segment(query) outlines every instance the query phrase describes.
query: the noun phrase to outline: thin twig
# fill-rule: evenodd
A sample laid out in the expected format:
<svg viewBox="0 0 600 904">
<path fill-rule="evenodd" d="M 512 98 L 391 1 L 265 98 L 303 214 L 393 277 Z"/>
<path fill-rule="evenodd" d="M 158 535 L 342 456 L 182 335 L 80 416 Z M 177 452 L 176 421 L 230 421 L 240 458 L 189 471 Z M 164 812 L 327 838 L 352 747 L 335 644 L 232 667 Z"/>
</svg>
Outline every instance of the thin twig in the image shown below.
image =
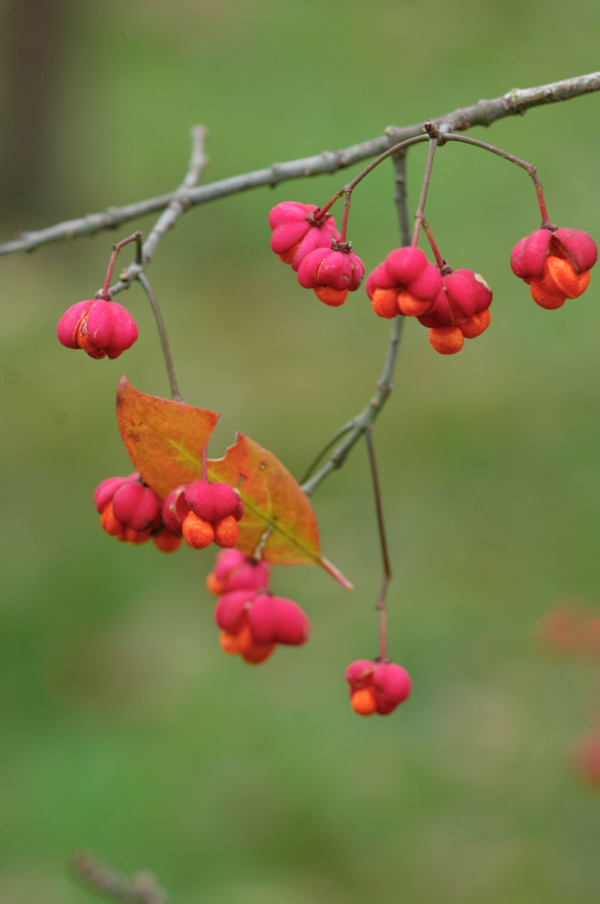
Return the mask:
<svg viewBox="0 0 600 904">
<path fill-rule="evenodd" d="M 78 852 L 71 857 L 70 865 L 75 875 L 91 889 L 123 904 L 169 904 L 166 894 L 151 873 L 143 872 L 137 873 L 129 879 L 116 872 L 109 866 L 101 862 L 87 852 Z"/>
<path fill-rule="evenodd" d="M 394 191 L 394 201 L 396 205 L 398 217 L 398 222 L 402 245 L 407 245 L 410 240 L 410 226 L 407 199 L 406 166 L 407 148 L 396 153 L 392 158 L 395 190 Z"/>
<path fill-rule="evenodd" d="M 344 212 L 344 222 L 347 222 L 348 214 L 348 209 L 350 205 L 352 192 L 357 185 L 381 163 L 388 157 L 406 150 L 406 149 L 413 144 L 422 142 L 428 139 L 428 134 L 420 134 L 414 137 L 411 137 L 395 144 L 387 149 L 379 155 L 353 179 L 334 194 L 326 203 L 326 204 L 313 214 L 314 218 L 320 220 L 328 212 L 331 207 L 342 195 L 346 194 L 346 200 Z M 345 230 L 342 228 L 342 241 L 345 241 Z"/>
<path fill-rule="evenodd" d="M 149 299 L 155 318 L 163 351 L 170 386 L 171 398 L 176 401 L 181 402 L 183 401 L 179 392 L 178 386 L 166 330 L 160 307 L 146 275 L 142 269 L 137 276 L 137 280 L 141 283 Z"/>
<path fill-rule="evenodd" d="M 382 554 L 383 576 L 380 592 L 375 608 L 380 612 L 380 640 L 379 661 L 385 661 L 387 653 L 387 632 L 386 601 L 388 589 L 392 576 L 383 511 L 382 499 L 371 426 L 363 430 L 367 444 L 373 483 L 378 529 Z"/>
<path fill-rule="evenodd" d="M 138 230 L 131 235 L 112 245 L 112 251 L 102 289 L 97 292 L 95 297 L 109 301 L 111 300 L 110 283 L 118 255 L 121 249 L 131 242 L 136 242 L 136 262 L 142 264 L 142 245 L 141 240 L 142 232 Z"/>
<path fill-rule="evenodd" d="M 156 247 L 165 234 L 174 226 L 177 220 L 190 206 L 186 196 L 187 190 L 196 186 L 200 180 L 208 161 L 205 152 L 205 145 L 208 132 L 204 126 L 198 125 L 191 129 L 192 151 L 187 173 L 183 181 L 176 191 L 175 196 L 156 223 L 143 246 L 143 258 L 145 263 L 149 262 Z"/>
<path fill-rule="evenodd" d="M 310 479 L 302 480 L 301 487 L 309 496 L 331 472 L 341 466 L 350 451 L 366 429 L 371 428 L 392 390 L 392 379 L 405 318 L 400 314 L 394 319 L 390 336 L 383 370 L 375 392 L 361 413 L 338 432 L 340 436 L 346 435 L 344 442 L 336 448 L 321 468 Z M 406 151 L 393 157 L 395 191 L 394 198 L 397 207 L 402 246 L 410 243 L 410 229 L 407 200 L 406 164 L 407 154 Z M 344 429 L 349 426 L 349 430 Z"/>
<path fill-rule="evenodd" d="M 416 246 L 418 239 L 421 226 L 424 219 L 425 204 L 429 186 L 434 156 L 438 145 L 438 139 L 434 137 L 430 137 L 428 152 L 417 210 L 415 214 L 415 220 L 413 233 L 411 243 Z M 428 132 L 432 132 L 430 127 L 436 128 L 429 122 L 424 125 Z"/>
<path fill-rule="evenodd" d="M 468 137 L 448 132 L 443 132 L 443 141 L 456 141 L 472 145 L 490 152 L 501 157 L 526 170 L 532 179 L 535 187 L 538 201 L 542 218 L 542 227 L 548 227 L 550 224 L 543 192 L 543 187 L 538 178 L 536 166 L 502 149 L 491 144 Z"/>
<path fill-rule="evenodd" d="M 228 195 L 265 185 L 274 186 L 285 181 L 326 173 L 331 173 L 380 154 L 399 142 L 420 135 L 423 130 L 424 122 L 402 128 L 389 127 L 384 135 L 335 152 L 328 152 L 283 163 L 277 163 L 267 168 L 235 176 L 181 192 L 178 196 L 192 207 Z M 510 115 L 521 114 L 532 107 L 566 100 L 600 90 L 600 71 L 532 88 L 513 90 L 497 98 L 480 101 L 473 105 L 457 109 L 434 120 L 437 125 L 445 123 L 451 132 L 464 131 L 478 125 L 487 126 Z M 175 192 L 63 222 L 44 229 L 24 233 L 17 239 L 0 244 L 0 256 L 23 251 L 30 251 L 44 244 L 100 231 L 165 208 L 177 197 Z"/>
<path fill-rule="evenodd" d="M 208 132 L 204 126 L 196 126 L 191 129 L 192 152 L 186 176 L 166 208 L 159 218 L 142 247 L 141 259 L 137 259 L 122 272 L 118 282 L 109 289 L 111 297 L 128 288 L 151 261 L 153 253 L 161 240 L 190 206 L 186 192 L 199 182 L 207 162 L 207 158 L 204 152 L 205 143 Z"/>
<path fill-rule="evenodd" d="M 339 439 L 351 430 L 355 423 L 353 419 L 338 429 L 335 433 L 324 445 L 315 456 L 302 477 L 300 481 L 301 485 L 306 482 L 323 457 Z"/>
<path fill-rule="evenodd" d="M 344 441 L 337 447 L 329 458 L 319 470 L 309 479 L 301 484 L 306 495 L 310 495 L 331 472 L 341 467 L 350 451 L 366 429 L 372 426 L 392 390 L 392 378 L 399 345 L 402 333 L 404 318 L 399 316 L 394 319 L 383 371 L 375 392 L 361 413 L 354 420 L 353 426 L 348 432 Z"/>
</svg>

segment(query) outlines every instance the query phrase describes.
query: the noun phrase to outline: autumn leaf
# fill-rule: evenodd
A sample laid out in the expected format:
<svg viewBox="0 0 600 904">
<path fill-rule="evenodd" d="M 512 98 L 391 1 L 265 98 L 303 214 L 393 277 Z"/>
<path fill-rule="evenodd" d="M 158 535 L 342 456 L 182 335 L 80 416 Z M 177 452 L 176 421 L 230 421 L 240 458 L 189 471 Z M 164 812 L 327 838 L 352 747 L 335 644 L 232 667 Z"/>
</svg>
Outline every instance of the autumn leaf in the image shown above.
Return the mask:
<svg viewBox="0 0 600 904">
<path fill-rule="evenodd" d="M 240 536 L 236 548 L 251 556 L 260 545 L 262 558 L 274 564 L 286 565 L 319 564 L 347 589 L 352 586 L 334 566 L 321 556 L 319 534 L 315 515 L 307 497 L 290 473 L 273 454 L 242 434 L 238 434 L 235 444 L 228 448 L 223 459 L 209 460 L 207 475 L 212 481 L 224 481 L 238 488 L 246 511 L 240 522 Z M 134 465 L 148 485 L 163 499 L 171 489 L 201 477 L 202 469 L 201 454 L 219 417 L 213 412 L 138 392 L 123 376 L 117 392 L 117 417 L 123 442 Z"/>
<path fill-rule="evenodd" d="M 123 442 L 134 465 L 145 481 L 163 500 L 172 488 L 199 478 L 197 463 L 220 416 L 213 412 L 140 392 L 130 385 L 126 377 L 122 377 L 117 390 L 117 419 Z"/>
</svg>

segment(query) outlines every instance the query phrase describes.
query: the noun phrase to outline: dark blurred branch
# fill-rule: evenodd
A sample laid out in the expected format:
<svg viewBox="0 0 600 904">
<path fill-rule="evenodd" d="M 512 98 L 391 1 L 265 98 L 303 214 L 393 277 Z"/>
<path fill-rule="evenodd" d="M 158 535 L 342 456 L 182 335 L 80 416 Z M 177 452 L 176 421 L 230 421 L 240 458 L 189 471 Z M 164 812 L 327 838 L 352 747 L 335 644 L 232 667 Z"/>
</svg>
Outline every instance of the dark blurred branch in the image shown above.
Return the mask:
<svg viewBox="0 0 600 904">
<path fill-rule="evenodd" d="M 78 852 L 71 857 L 70 865 L 76 876 L 91 889 L 123 904 L 168 904 L 168 898 L 151 873 L 143 872 L 136 873 L 130 878 L 125 877 L 116 872 L 109 866 L 101 862 L 87 852 Z"/>
<path fill-rule="evenodd" d="M 228 195 L 265 185 L 274 186 L 284 181 L 333 172 L 382 153 L 394 144 L 422 133 L 424 121 L 404 128 L 388 127 L 384 135 L 335 152 L 329 152 L 288 162 L 274 164 L 270 167 L 220 180 L 197 188 L 189 187 L 179 191 L 64 222 L 41 230 L 25 233 L 17 239 L 0 244 L 0 255 L 32 250 L 44 244 L 104 230 L 166 207 L 178 199 L 191 207 Z M 432 120 L 438 126 L 444 123 L 454 132 L 467 130 L 477 125 L 487 126 L 510 115 L 521 114 L 532 107 L 561 101 L 600 90 L 600 71 L 534 88 L 513 90 L 502 96 L 461 108 Z"/>
<path fill-rule="evenodd" d="M 63 78 L 64 49 L 70 15 L 74 9 L 73 0 L 5 0 L 2 11 L 3 52 L 0 107 L 3 111 L 2 132 L 0 136 L 1 154 L 0 174 L 2 203 L 4 211 L 19 210 L 22 217 L 35 206 L 50 202 L 48 172 L 57 131 L 55 122 L 58 96 Z"/>
</svg>

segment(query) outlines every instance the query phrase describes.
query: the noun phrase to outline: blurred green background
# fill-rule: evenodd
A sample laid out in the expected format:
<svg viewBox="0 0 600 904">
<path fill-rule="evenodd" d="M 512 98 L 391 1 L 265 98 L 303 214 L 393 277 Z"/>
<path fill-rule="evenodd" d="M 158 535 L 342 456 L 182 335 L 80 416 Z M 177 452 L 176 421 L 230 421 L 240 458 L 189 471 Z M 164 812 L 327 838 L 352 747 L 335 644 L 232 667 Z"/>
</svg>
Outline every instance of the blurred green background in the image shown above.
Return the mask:
<svg viewBox="0 0 600 904">
<path fill-rule="evenodd" d="M 152 547 L 124 547 L 102 533 L 91 497 L 97 482 L 130 470 L 114 421 L 114 390 L 121 373 L 146 392 L 167 395 L 168 388 L 150 312 L 139 286 L 121 297 L 140 325 L 140 340 L 120 360 L 97 362 L 59 347 L 55 324 L 66 307 L 98 289 L 113 240 L 154 222 L 150 217 L 119 230 L 1 260 L 3 421 L 3 567 L 1 607 L 0 901 L 7 904 L 86 904 L 93 896 L 70 880 L 63 865 L 72 849 L 86 847 L 127 873 L 143 866 L 156 872 L 176 904 L 355 904 L 365 901 L 465 904 L 584 904 L 598 892 L 600 801 L 567 770 L 566 749 L 587 724 L 592 682 L 584 667 L 543 657 L 534 640 L 537 621 L 558 598 L 598 599 L 599 424 L 598 413 L 599 276 L 584 296 L 551 313 L 537 307 L 507 265 L 512 244 L 539 225 L 534 193 L 526 174 L 472 148 L 447 146 L 435 163 L 427 216 L 448 261 L 482 272 L 495 291 L 491 330 L 451 359 L 434 354 L 420 325 L 407 323 L 393 395 L 376 432 L 395 578 L 390 595 L 390 652 L 414 677 L 413 698 L 390 718 L 361 720 L 351 712 L 342 671 L 352 659 L 376 655 L 380 559 L 365 449 L 361 448 L 314 495 L 324 552 L 356 583 L 347 594 L 317 568 L 277 569 L 273 586 L 307 608 L 314 628 L 310 645 L 282 651 L 256 670 L 221 654 L 204 581 L 214 556 L 183 549 L 168 558 Z M 171 190 L 186 172 L 189 126 L 199 121 L 210 128 L 208 181 L 350 143 L 508 91 L 598 69 L 599 6 L 591 0 L 517 2 L 350 0 L 343 4 L 188 0 L 79 3 L 17 0 L 3 3 L 3 236 Z M 381 370 L 389 325 L 373 316 L 362 291 L 337 310 L 321 305 L 270 252 L 267 214 L 282 199 L 321 203 L 347 178 L 342 174 L 242 194 L 192 210 L 160 244 L 150 276 L 164 310 L 184 398 L 222 413 L 210 451 L 219 456 L 239 428 L 271 450 L 298 476 L 322 442 L 365 403 Z M 591 95 L 472 131 L 538 164 L 553 221 L 599 235 L 600 95 Z M 398 242 L 390 166 L 384 165 L 356 191 L 349 233 L 369 270 Z M 415 206 L 426 151 L 418 147 L 409 159 L 411 204 Z"/>
</svg>

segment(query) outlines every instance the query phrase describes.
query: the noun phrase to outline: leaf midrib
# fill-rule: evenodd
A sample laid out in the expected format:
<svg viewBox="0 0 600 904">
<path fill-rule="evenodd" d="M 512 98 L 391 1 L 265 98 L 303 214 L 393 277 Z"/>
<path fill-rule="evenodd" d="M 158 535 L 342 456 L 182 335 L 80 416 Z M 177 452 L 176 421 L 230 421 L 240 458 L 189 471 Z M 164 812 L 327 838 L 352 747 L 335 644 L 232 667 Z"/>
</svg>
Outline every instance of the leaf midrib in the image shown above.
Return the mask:
<svg viewBox="0 0 600 904">
<path fill-rule="evenodd" d="M 314 553 L 292 534 L 290 533 L 277 522 L 273 520 L 246 498 L 244 494 L 240 490 L 240 495 L 244 504 L 267 524 L 280 533 L 290 542 L 306 554 L 314 561 L 321 566 L 322 558 L 320 552 Z M 166 442 L 173 448 L 182 454 L 194 467 L 201 475 L 202 469 L 202 462 L 185 448 L 169 438 L 166 438 Z M 214 477 L 219 475 L 212 474 L 210 466 L 211 460 L 207 462 L 207 473 Z M 267 480 L 267 489 L 270 497 L 270 491 Z"/>
</svg>

